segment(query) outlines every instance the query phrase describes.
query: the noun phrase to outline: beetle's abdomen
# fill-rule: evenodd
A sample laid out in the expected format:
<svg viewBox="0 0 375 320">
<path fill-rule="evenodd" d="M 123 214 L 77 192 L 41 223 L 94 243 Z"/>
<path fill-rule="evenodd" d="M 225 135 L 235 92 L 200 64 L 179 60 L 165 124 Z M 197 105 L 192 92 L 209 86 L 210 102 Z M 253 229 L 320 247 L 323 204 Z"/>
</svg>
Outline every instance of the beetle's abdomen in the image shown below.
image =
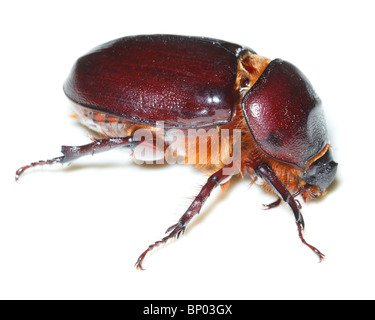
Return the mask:
<svg viewBox="0 0 375 320">
<path fill-rule="evenodd" d="M 103 137 L 124 137 L 128 136 L 132 133 L 133 129 L 136 124 L 124 119 L 117 117 L 108 115 L 107 113 L 98 112 L 81 106 L 77 104 L 73 104 L 73 108 L 76 114 L 79 121 L 84 125 L 90 129 L 98 133 Z"/>
<path fill-rule="evenodd" d="M 235 110 L 238 95 L 235 89 L 237 66 L 237 56 L 241 49 L 238 45 L 212 39 L 165 35 L 152 35 L 128 37 L 118 39 L 100 46 L 79 59 L 74 66 L 64 86 L 65 93 L 72 101 L 82 106 L 136 123 L 153 126 L 159 121 L 163 121 L 166 127 L 189 128 L 223 124 L 230 121 Z"/>
</svg>

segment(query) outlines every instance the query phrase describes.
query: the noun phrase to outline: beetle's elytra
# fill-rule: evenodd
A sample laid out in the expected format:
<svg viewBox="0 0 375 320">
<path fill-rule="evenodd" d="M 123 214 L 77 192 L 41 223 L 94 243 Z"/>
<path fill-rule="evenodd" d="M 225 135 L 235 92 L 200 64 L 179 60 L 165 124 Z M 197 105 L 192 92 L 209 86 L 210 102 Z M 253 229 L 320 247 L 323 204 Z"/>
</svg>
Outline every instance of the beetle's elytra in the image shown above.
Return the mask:
<svg viewBox="0 0 375 320">
<path fill-rule="evenodd" d="M 318 198 L 326 193 L 336 174 L 337 163 L 333 161 L 320 99 L 303 73 L 290 63 L 279 59 L 271 60 L 258 55 L 249 48 L 224 41 L 206 38 L 169 35 L 141 35 L 121 38 L 99 46 L 77 60 L 64 86 L 64 92 L 73 103 L 78 117 L 82 123 L 100 134 L 103 138 L 82 146 L 62 146 L 63 156 L 21 167 L 16 173 L 16 181 L 28 168 L 49 164 L 70 162 L 82 156 L 105 151 L 118 147 L 132 148 L 135 160 L 142 161 L 194 164 L 211 173 L 206 183 L 177 223 L 167 229 L 167 236 L 148 247 L 137 260 L 136 266 L 141 270 L 144 256 L 156 246 L 182 234 L 192 218 L 200 212 L 202 205 L 216 186 L 227 184 L 234 174 L 249 175 L 252 182 L 259 181 L 266 191 L 274 193 L 278 200 L 265 208 L 273 208 L 283 200 L 291 207 L 301 241 L 316 253 L 321 261 L 324 256 L 320 251 L 306 242 L 302 233 L 304 225 L 299 203 L 295 198 L 300 194 L 304 200 Z"/>
</svg>

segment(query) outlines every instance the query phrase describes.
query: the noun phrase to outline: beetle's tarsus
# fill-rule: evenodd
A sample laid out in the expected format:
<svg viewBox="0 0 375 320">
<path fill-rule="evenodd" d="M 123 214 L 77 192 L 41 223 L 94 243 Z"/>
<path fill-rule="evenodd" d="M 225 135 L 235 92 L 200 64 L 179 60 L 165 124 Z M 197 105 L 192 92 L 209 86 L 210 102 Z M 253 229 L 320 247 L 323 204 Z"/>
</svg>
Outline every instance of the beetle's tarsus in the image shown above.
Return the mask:
<svg viewBox="0 0 375 320">
<path fill-rule="evenodd" d="M 186 227 L 182 226 L 178 223 L 177 223 L 167 229 L 166 233 L 170 233 L 165 237 L 159 241 L 157 241 L 153 244 L 148 247 L 139 257 L 135 265 L 136 269 L 139 270 L 145 270 L 142 266 L 143 261 L 148 252 L 152 250 L 156 247 L 167 242 L 170 239 L 174 238 L 178 239 L 185 231 Z"/>
<path fill-rule="evenodd" d="M 324 259 L 325 255 L 322 253 L 315 247 L 307 243 L 304 238 L 302 233 L 303 229 L 302 225 L 299 221 L 297 224 L 299 236 L 303 244 L 304 244 L 312 250 L 319 258 L 319 263 L 323 261 L 324 261 Z"/>
<path fill-rule="evenodd" d="M 19 182 L 19 180 L 24 173 L 29 169 L 39 166 L 50 165 L 58 163 L 63 163 L 64 157 L 65 156 L 60 156 L 62 157 L 58 157 L 48 160 L 41 160 L 37 162 L 34 162 L 28 165 L 24 166 L 20 168 L 16 171 L 15 180 L 17 182 Z"/>
</svg>

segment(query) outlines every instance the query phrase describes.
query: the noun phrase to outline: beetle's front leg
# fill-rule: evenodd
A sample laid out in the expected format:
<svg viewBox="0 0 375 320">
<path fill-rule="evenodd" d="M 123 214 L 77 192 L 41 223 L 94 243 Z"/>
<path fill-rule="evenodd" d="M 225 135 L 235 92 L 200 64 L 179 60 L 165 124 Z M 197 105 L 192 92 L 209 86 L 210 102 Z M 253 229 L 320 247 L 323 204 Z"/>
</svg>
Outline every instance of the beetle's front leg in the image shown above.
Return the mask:
<svg viewBox="0 0 375 320">
<path fill-rule="evenodd" d="M 262 204 L 262 208 L 263 210 L 267 210 L 278 207 L 279 206 L 281 202 L 281 198 L 278 198 L 277 200 L 271 203 L 267 204 Z"/>
<path fill-rule="evenodd" d="M 102 139 L 95 140 L 94 142 L 84 145 L 80 146 L 62 146 L 61 151 L 63 154 L 63 156 L 54 158 L 49 160 L 44 160 L 32 163 L 23 167 L 19 168 L 16 172 L 15 180 L 18 181 L 21 175 L 27 170 L 34 167 L 39 166 L 55 164 L 59 163 L 63 164 L 65 163 L 69 163 L 83 156 L 90 155 L 110 150 L 115 148 L 122 147 L 126 147 L 133 148 L 137 146 L 140 142 L 135 140 L 132 135 L 126 137 L 122 137 Z"/>
<path fill-rule="evenodd" d="M 324 255 L 318 249 L 311 245 L 306 242 L 303 236 L 302 232 L 304 228 L 304 222 L 303 217 L 300 211 L 300 206 L 298 202 L 294 198 L 294 197 L 287 189 L 284 185 L 278 178 L 272 169 L 265 163 L 260 163 L 256 169 L 256 173 L 265 180 L 268 185 L 276 192 L 279 197 L 289 205 L 292 210 L 295 217 L 296 222 L 299 236 L 303 244 L 309 247 L 314 253 L 318 255 L 320 261 L 324 260 Z"/>
<path fill-rule="evenodd" d="M 199 214 L 200 211 L 204 203 L 210 195 L 213 189 L 217 186 L 225 182 L 232 177 L 232 175 L 224 174 L 226 168 L 223 168 L 218 171 L 210 176 L 205 184 L 199 193 L 195 198 L 187 210 L 177 223 L 167 229 L 166 233 L 170 233 L 167 236 L 156 242 L 148 247 L 139 257 L 135 265 L 137 269 L 143 270 L 142 263 L 147 253 L 160 244 L 165 243 L 170 239 L 175 238 L 179 238 L 179 236 L 183 234 L 188 224 L 195 215 Z"/>
</svg>

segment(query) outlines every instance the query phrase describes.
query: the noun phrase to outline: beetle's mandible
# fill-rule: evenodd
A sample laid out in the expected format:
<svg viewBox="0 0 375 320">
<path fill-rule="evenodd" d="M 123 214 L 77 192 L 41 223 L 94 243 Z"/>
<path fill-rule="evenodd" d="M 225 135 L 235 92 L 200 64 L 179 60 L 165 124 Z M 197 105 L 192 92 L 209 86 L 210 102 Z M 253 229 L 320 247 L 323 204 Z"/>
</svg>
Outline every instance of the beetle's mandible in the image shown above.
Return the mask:
<svg viewBox="0 0 375 320">
<path fill-rule="evenodd" d="M 131 148 L 136 161 L 144 161 L 195 164 L 210 173 L 208 180 L 189 207 L 176 224 L 167 229 L 167 235 L 147 248 L 137 260 L 136 267 L 141 269 L 145 255 L 156 246 L 182 234 L 192 218 L 200 212 L 202 205 L 216 186 L 227 184 L 233 175 L 249 176 L 252 182 L 258 181 L 266 191 L 274 193 L 278 199 L 264 208 L 273 208 L 283 201 L 289 205 L 294 215 L 299 236 L 302 242 L 317 254 L 320 260 L 325 256 L 320 251 L 305 241 L 303 234 L 304 222 L 296 196 L 301 195 L 304 200 L 318 198 L 326 193 L 336 174 L 337 163 L 333 161 L 321 101 L 303 73 L 290 63 L 279 59 L 271 60 L 256 54 L 252 49 L 225 41 L 207 38 L 170 35 L 142 35 L 121 38 L 99 46 L 77 60 L 63 88 L 66 95 L 72 101 L 78 117 L 83 124 L 99 133 L 102 138 L 83 146 L 62 146 L 62 156 L 47 160 L 32 163 L 17 170 L 16 181 L 29 168 L 57 163 L 69 163 L 80 157 L 120 147 Z"/>
</svg>

